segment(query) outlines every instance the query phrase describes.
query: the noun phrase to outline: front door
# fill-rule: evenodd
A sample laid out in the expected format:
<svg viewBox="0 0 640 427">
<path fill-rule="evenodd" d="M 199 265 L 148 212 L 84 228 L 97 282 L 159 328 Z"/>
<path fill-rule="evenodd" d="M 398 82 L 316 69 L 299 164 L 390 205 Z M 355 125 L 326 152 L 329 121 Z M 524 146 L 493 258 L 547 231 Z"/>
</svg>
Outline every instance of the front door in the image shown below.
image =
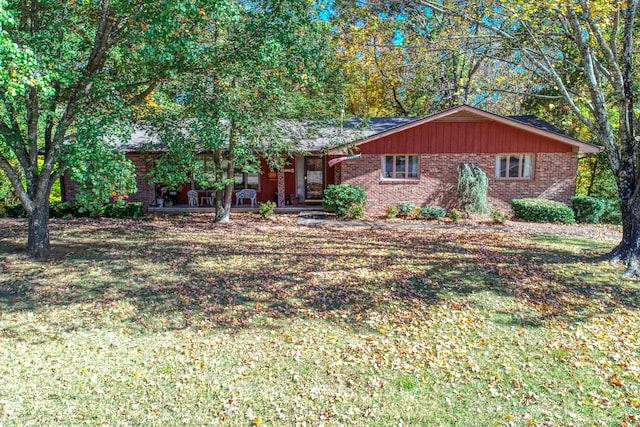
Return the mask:
<svg viewBox="0 0 640 427">
<path fill-rule="evenodd" d="M 324 183 L 324 163 L 323 158 L 316 156 L 309 156 L 304 158 L 304 169 L 305 191 L 305 197 L 307 201 L 321 201 L 323 197 Z"/>
</svg>

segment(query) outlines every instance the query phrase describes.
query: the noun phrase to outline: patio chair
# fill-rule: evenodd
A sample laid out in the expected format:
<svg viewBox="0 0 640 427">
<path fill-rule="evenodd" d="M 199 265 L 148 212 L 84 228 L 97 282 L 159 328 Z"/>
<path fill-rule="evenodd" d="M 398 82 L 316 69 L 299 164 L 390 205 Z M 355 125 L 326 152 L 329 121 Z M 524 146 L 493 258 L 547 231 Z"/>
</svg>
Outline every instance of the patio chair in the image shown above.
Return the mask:
<svg viewBox="0 0 640 427">
<path fill-rule="evenodd" d="M 246 199 L 250 200 L 251 204 L 251 207 L 255 207 L 256 204 L 257 194 L 256 190 L 252 189 L 244 189 L 235 193 L 236 199 L 236 206 L 237 208 L 241 200 L 245 200 Z"/>
<path fill-rule="evenodd" d="M 187 193 L 188 199 L 188 203 L 189 207 L 198 206 L 198 192 L 195 190 L 189 190 Z"/>
</svg>

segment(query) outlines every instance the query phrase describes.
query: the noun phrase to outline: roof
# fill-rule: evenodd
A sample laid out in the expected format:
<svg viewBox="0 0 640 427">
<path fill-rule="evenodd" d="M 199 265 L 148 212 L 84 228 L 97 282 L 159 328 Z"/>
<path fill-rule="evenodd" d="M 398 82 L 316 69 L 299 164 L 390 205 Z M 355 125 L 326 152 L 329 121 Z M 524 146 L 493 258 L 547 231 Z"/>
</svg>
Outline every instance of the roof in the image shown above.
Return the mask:
<svg viewBox="0 0 640 427">
<path fill-rule="evenodd" d="M 507 118 L 541 129 L 563 136 L 571 138 L 572 137 L 565 132 L 548 122 L 534 115 L 514 115 L 510 116 L 507 116 Z"/>
<path fill-rule="evenodd" d="M 412 120 L 405 124 L 372 135 L 356 143 L 355 146 L 362 145 L 379 139 L 394 133 L 399 132 L 432 122 L 463 122 L 492 121 L 528 131 L 574 147 L 580 152 L 592 153 L 601 151 L 602 147 L 580 141 L 570 136 L 551 124 L 535 116 L 530 115 L 506 117 L 475 108 L 467 105 L 462 105 L 432 115 L 417 119 Z M 341 154 L 341 150 L 331 150 L 331 154 Z"/>
<path fill-rule="evenodd" d="M 276 124 L 276 130 L 272 136 L 281 139 L 287 139 L 301 151 L 314 152 L 327 151 L 331 154 L 342 154 L 346 147 L 353 147 L 368 143 L 392 134 L 431 122 L 444 121 L 454 122 L 491 121 L 522 129 L 532 133 L 542 135 L 556 141 L 573 146 L 579 151 L 591 153 L 601 151 L 601 147 L 579 141 L 553 125 L 533 115 L 520 115 L 505 117 L 469 106 L 463 105 L 439 113 L 424 117 L 396 117 L 363 119 L 353 118 L 346 121 L 305 122 L 281 121 Z M 159 137 L 152 127 L 137 127 L 127 142 L 116 142 L 120 149 L 126 152 L 139 152 L 162 151 L 162 145 Z"/>
</svg>

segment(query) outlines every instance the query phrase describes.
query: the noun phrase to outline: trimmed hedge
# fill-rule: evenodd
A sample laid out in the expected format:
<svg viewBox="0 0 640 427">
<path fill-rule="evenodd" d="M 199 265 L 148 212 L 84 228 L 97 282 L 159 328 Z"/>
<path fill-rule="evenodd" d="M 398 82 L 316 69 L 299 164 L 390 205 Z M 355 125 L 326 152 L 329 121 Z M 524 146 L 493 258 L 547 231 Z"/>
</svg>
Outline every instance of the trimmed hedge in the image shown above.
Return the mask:
<svg viewBox="0 0 640 427">
<path fill-rule="evenodd" d="M 363 211 L 364 205 L 367 199 L 365 192 L 361 187 L 355 185 L 343 184 L 337 185 L 329 185 L 324 193 L 323 202 L 326 211 L 335 213 L 337 217 L 342 218 L 355 215 L 356 216 Z"/>
<path fill-rule="evenodd" d="M 446 215 L 446 210 L 440 206 L 432 205 L 424 205 L 420 210 L 419 216 L 425 219 L 434 219 L 438 220 L 442 218 Z"/>
<path fill-rule="evenodd" d="M 605 208 L 600 220 L 601 223 L 621 225 L 622 223 L 622 215 L 621 211 L 620 204 L 617 200 L 604 199 L 605 204 Z"/>
<path fill-rule="evenodd" d="M 605 200 L 588 196 L 574 196 L 571 200 L 576 219 L 578 222 L 595 224 L 600 222 L 602 216 L 605 210 Z"/>
<path fill-rule="evenodd" d="M 517 199 L 512 200 L 512 208 L 515 218 L 536 222 L 549 222 L 571 224 L 575 224 L 575 218 L 573 210 L 566 204 L 559 202 L 545 199 L 527 198 Z"/>
</svg>

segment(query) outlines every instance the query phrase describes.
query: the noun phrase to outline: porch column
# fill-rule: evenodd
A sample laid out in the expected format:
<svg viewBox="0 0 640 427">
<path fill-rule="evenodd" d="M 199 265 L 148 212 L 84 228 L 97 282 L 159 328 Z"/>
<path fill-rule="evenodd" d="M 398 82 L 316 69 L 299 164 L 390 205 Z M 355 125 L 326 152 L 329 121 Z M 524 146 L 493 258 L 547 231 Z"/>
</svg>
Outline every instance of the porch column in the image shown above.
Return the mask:
<svg viewBox="0 0 640 427">
<path fill-rule="evenodd" d="M 278 194 L 277 207 L 285 207 L 285 191 L 286 193 L 285 186 L 285 173 L 283 169 L 279 169 L 277 172 L 277 188 Z"/>
</svg>

